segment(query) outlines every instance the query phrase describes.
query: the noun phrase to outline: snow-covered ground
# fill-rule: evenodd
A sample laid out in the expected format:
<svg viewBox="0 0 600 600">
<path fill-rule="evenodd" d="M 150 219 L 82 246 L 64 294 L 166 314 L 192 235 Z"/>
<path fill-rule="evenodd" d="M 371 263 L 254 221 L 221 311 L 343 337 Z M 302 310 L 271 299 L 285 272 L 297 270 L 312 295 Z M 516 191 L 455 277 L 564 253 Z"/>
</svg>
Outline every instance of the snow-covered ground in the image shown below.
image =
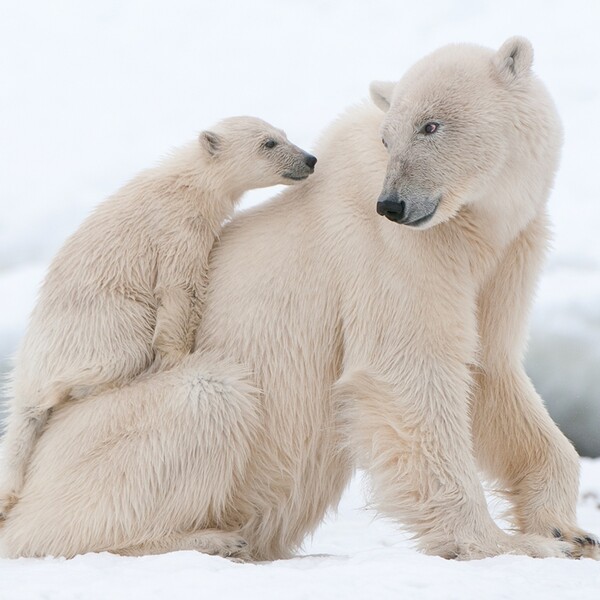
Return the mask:
<svg viewBox="0 0 600 600">
<path fill-rule="evenodd" d="M 302 557 L 266 564 L 236 564 L 221 558 L 186 552 L 136 558 L 114 556 L 107 553 L 84 555 L 71 560 L 55 559 L 38 559 L 0 560 L 0 600 L 156 600 L 213 599 L 226 600 L 239 598 L 269 600 L 399 600 L 578 600 L 597 597 L 600 590 L 600 563 L 592 560 L 540 559 L 512 556 L 505 556 L 470 562 L 457 562 L 419 554 L 412 548 L 408 538 L 389 522 L 376 518 L 373 512 L 364 508 L 361 480 L 357 477 L 343 498 L 338 514 L 327 520 L 306 545 Z M 582 527 L 600 532 L 600 460 L 583 460 L 582 498 L 578 507 Z"/>
<path fill-rule="evenodd" d="M 509 35 L 520 34 L 530 37 L 536 50 L 535 69 L 553 93 L 566 127 L 563 160 L 550 205 L 556 236 L 535 306 L 528 369 L 555 417 L 583 454 L 600 455 L 600 187 L 597 118 L 600 101 L 600 36 L 600 4 L 594 0 L 479 1 L 316 0 L 292 1 L 110 0 L 1 0 L 0 13 L 0 371 L 5 369 L 24 328 L 40 281 L 52 255 L 95 204 L 169 150 L 226 115 L 258 115 L 285 129 L 291 140 L 310 150 L 319 134 L 344 107 L 365 98 L 370 80 L 398 78 L 415 60 L 444 43 L 464 41 L 498 47 Z M 307 554 L 331 553 L 267 565 L 237 565 L 218 558 L 186 553 L 136 559 L 97 554 L 73 559 L 0 561 L 0 600 L 84 598 L 281 598 L 519 598 L 551 600 L 597 596 L 600 589 L 600 565 L 591 561 L 535 560 L 506 556 L 468 564 L 417 555 L 394 527 L 363 510 L 357 482 L 347 493 L 338 516 L 329 520 L 305 548 Z M 600 462 L 585 462 L 583 491 L 590 492 L 580 506 L 581 525 L 600 533 Z M 274 194 L 273 189 L 248 194 L 246 207 Z"/>
</svg>

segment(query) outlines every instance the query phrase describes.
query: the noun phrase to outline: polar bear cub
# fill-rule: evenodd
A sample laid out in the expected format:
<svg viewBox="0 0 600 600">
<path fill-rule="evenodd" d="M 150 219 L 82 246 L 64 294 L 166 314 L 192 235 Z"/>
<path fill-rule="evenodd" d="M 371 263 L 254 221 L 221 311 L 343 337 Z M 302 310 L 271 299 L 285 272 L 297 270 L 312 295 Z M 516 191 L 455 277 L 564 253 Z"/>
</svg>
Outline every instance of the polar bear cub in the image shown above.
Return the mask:
<svg viewBox="0 0 600 600">
<path fill-rule="evenodd" d="M 4 445 L 6 471 L 0 489 L 0 520 L 17 500 L 31 453 L 52 408 L 69 399 L 77 399 L 125 384 L 143 372 L 169 368 L 192 350 L 207 280 L 208 255 L 224 221 L 231 215 L 243 192 L 256 188 L 293 183 L 307 178 L 314 170 L 316 158 L 289 142 L 284 132 L 254 117 L 232 117 L 201 133 L 198 140 L 178 150 L 157 167 L 144 171 L 98 207 L 61 249 L 50 266 L 17 359 L 12 382 L 12 401 Z"/>
</svg>

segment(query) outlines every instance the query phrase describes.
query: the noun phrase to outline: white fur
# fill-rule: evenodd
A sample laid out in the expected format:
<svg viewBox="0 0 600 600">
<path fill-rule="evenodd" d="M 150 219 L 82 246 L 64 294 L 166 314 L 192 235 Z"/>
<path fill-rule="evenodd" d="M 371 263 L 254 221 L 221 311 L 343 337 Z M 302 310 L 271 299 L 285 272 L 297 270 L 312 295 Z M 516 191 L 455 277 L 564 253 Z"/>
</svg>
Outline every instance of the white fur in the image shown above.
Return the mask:
<svg viewBox="0 0 600 600">
<path fill-rule="evenodd" d="M 2 535 L 7 556 L 64 555 L 103 550 L 140 553 L 189 547 L 197 531 L 198 549 L 205 552 L 207 529 L 241 535 L 253 560 L 289 557 L 338 501 L 357 463 L 369 470 L 373 484 L 373 501 L 380 511 L 412 531 L 424 552 L 465 559 L 511 553 L 535 556 L 593 555 L 596 549 L 575 524 L 578 461 L 575 451 L 550 419 L 522 368 L 528 308 L 547 241 L 545 205 L 558 159 L 560 125 L 548 93 L 527 67 L 529 43 L 517 38 L 497 52 L 473 46 L 449 46 L 420 61 L 396 86 L 378 86 L 378 92 L 393 89 L 386 115 L 370 104 L 352 109 L 332 126 L 319 145 L 320 169 L 310 182 L 229 223 L 211 257 L 208 292 L 197 340 L 198 351 L 173 370 L 57 410 L 38 444 L 21 498 L 6 521 Z M 390 222 L 374 211 L 380 190 L 399 191 L 407 182 L 420 193 L 441 193 L 441 201 L 431 223 L 414 228 Z M 514 536 L 498 529 L 487 509 L 476 465 L 493 478 L 513 502 Z M 424 118 L 444 121 L 444 136 L 423 140 L 417 129 Z M 226 357 L 252 375 L 239 374 L 208 356 Z M 250 380 L 261 394 L 246 390 Z"/>
<path fill-rule="evenodd" d="M 305 178 L 313 169 L 305 161 L 310 156 L 289 142 L 283 132 L 253 117 L 232 117 L 221 122 L 211 131 L 202 132 L 198 140 L 176 151 L 157 167 L 144 172 L 99 206 L 59 252 L 49 270 L 17 358 L 7 431 L 4 444 L 5 466 L 0 492 L 0 519 L 17 500 L 31 453 L 51 411 L 66 400 L 80 399 L 125 384 L 143 372 L 170 369 L 192 350 L 205 293 L 209 251 L 244 190 L 293 181 L 288 177 Z M 276 144 L 272 149 L 264 145 L 269 139 Z"/>
</svg>

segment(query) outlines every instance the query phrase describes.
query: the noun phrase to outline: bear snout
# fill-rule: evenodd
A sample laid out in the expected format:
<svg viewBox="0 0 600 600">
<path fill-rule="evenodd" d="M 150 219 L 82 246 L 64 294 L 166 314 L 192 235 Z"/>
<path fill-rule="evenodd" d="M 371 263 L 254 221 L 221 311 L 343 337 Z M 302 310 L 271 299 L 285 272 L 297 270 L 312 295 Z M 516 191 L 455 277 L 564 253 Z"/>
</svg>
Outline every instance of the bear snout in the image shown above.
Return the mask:
<svg viewBox="0 0 600 600">
<path fill-rule="evenodd" d="M 305 164 L 310 168 L 311 172 L 312 173 L 317 162 L 317 158 L 314 156 L 309 154 L 305 154 L 304 159 Z"/>
<path fill-rule="evenodd" d="M 393 194 L 380 197 L 377 203 L 377 213 L 396 223 L 401 223 L 404 221 L 406 204 L 403 200 L 398 200 L 397 195 Z"/>
<path fill-rule="evenodd" d="M 314 168 L 317 162 L 317 158 L 314 156 L 296 147 L 295 146 L 296 152 L 294 152 L 292 160 L 288 164 L 289 170 L 282 174 L 284 178 L 299 181 L 306 179 L 314 172 Z"/>
</svg>

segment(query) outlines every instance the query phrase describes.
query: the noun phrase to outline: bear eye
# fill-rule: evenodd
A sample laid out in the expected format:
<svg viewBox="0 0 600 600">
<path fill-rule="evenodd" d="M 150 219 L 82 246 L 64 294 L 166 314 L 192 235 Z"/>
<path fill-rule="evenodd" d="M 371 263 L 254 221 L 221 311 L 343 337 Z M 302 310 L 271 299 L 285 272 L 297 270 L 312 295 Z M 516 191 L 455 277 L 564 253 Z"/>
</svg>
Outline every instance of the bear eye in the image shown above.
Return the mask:
<svg viewBox="0 0 600 600">
<path fill-rule="evenodd" d="M 264 143 L 264 147 L 270 149 L 274 148 L 277 144 L 276 140 L 270 139 Z"/>
<path fill-rule="evenodd" d="M 421 131 L 426 135 L 430 135 L 436 133 L 439 127 L 439 123 L 435 122 L 428 122 L 423 126 Z"/>
<path fill-rule="evenodd" d="M 384 145 L 385 148 L 389 147 L 388 146 L 388 145 L 384 138 L 381 139 L 383 145 Z"/>
</svg>

